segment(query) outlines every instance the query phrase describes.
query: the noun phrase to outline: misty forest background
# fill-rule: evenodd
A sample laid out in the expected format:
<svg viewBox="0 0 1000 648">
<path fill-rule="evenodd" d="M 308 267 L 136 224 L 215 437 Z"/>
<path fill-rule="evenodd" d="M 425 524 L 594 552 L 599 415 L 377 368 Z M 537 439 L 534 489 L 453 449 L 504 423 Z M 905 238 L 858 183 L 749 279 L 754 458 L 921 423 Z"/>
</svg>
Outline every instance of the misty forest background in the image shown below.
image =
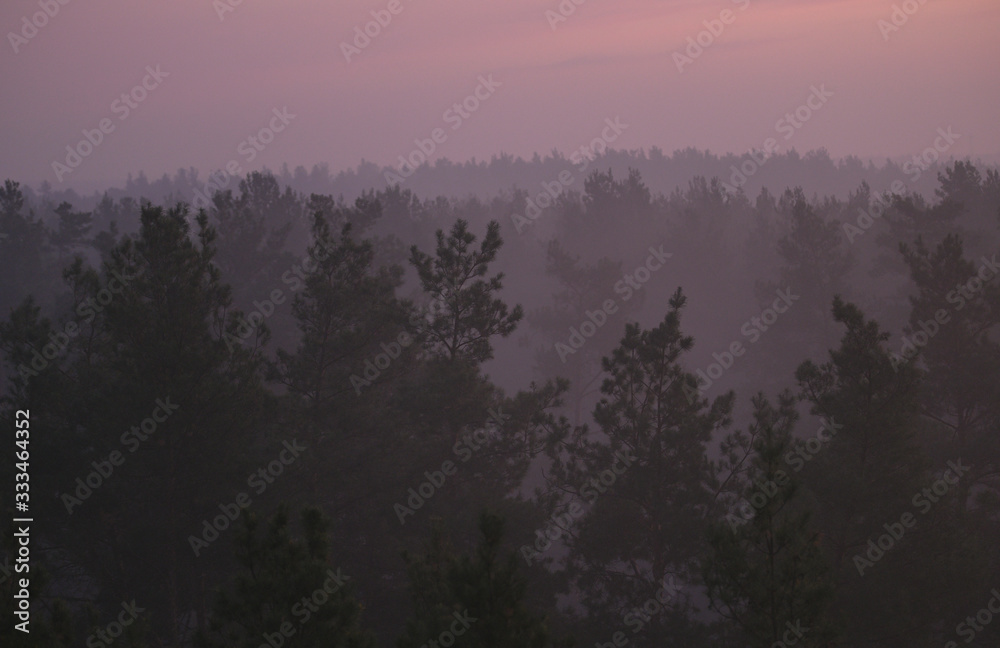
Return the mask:
<svg viewBox="0 0 1000 648">
<path fill-rule="evenodd" d="M 1000 281 L 993 269 L 1000 246 L 1000 174 L 963 160 L 921 169 L 793 153 L 771 156 L 734 193 L 723 187 L 744 158 L 686 150 L 670 155 L 606 151 L 583 172 L 560 156 L 423 166 L 401 186 L 387 186 L 371 163 L 333 177 L 325 166 L 232 178 L 203 211 L 188 207 L 205 181 L 192 169 L 87 196 L 7 181 L 0 190 L 0 328 L 2 421 L 31 408 L 33 632 L 29 638 L 3 624 L 3 646 L 92 646 L 132 600 L 143 610 L 113 646 L 445 646 L 458 614 L 477 619 L 452 638 L 456 646 L 768 646 L 923 647 L 1000 645 L 1000 621 L 974 620 L 1000 583 Z M 566 169 L 573 180 L 535 219 L 514 219 Z M 13 528 L 3 535 L 5 619 L 13 618 Z M 332 570 L 347 580 L 304 620 L 300 602 L 323 586 Z M 153 414 L 159 398 L 177 405 L 146 439 L 124 434 Z M 252 500 L 223 531 L 205 531 L 243 492 Z M 117 450 L 124 459 L 94 488 L 79 486 Z M 247 480 L 280 457 L 291 457 L 268 482 Z M 920 342 L 919 354 L 902 354 L 904 338 Z M 4 460 L 4 483 L 13 484 L 13 463 Z M 784 293 L 787 309 L 767 315 Z"/>
</svg>

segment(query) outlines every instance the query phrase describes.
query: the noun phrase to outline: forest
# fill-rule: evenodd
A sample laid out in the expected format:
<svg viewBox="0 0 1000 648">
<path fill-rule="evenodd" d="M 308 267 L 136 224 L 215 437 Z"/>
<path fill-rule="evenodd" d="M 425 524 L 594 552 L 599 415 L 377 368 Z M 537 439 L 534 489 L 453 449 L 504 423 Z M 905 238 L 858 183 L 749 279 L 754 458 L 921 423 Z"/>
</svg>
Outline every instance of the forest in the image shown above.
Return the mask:
<svg viewBox="0 0 1000 648">
<path fill-rule="evenodd" d="M 0 188 L 0 416 L 10 439 L 0 469 L 10 486 L 30 463 L 30 570 L 25 527 L 5 520 L 0 541 L 0 606 L 17 623 L 20 599 L 31 596 L 30 635 L 5 622 L 0 645 L 66 648 L 527 647 L 920 648 L 1000 646 L 1000 171 L 969 159 L 876 164 L 815 151 L 718 156 L 693 149 L 631 153 L 610 148 L 598 154 L 424 164 L 403 181 L 385 184 L 387 168 L 368 163 L 334 175 L 323 165 L 202 178 L 194 168 L 88 193 L 7 179 Z M 3 499 L 8 521 L 26 514 L 13 490 Z"/>
</svg>

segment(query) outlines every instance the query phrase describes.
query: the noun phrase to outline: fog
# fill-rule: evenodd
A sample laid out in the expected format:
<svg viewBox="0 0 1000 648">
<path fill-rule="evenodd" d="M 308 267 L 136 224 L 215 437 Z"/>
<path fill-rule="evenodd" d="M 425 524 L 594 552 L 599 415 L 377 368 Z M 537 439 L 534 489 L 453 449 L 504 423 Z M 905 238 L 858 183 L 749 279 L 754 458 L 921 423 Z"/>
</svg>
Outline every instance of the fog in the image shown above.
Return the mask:
<svg viewBox="0 0 1000 648">
<path fill-rule="evenodd" d="M 0 424 L 11 433 L 0 467 L 8 488 L 0 541 L 3 646 L 304 646 L 574 646 L 881 647 L 998 646 L 1000 598 L 1000 133 L 995 125 L 998 6 L 988 2 L 732 1 L 453 3 L 180 1 L 164 6 L 41 0 L 0 7 L 8 48 L 0 63 L 7 89 L 0 106 Z"/>
</svg>

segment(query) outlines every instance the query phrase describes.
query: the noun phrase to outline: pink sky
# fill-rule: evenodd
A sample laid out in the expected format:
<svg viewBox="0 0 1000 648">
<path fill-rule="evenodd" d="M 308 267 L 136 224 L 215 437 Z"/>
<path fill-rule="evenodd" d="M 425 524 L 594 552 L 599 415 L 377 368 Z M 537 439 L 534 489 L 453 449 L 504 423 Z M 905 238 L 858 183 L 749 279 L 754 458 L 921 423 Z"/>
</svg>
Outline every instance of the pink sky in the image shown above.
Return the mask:
<svg viewBox="0 0 1000 648">
<path fill-rule="evenodd" d="M 220 19 L 212 0 L 82 2 L 71 0 L 15 52 L 8 33 L 21 33 L 23 17 L 41 11 L 38 1 L 9 0 L 0 5 L 0 76 L 3 80 L 0 177 L 79 188 L 122 183 L 128 171 L 155 176 L 191 165 L 205 173 L 236 158 L 243 169 L 328 162 L 334 171 L 368 160 L 390 165 L 439 127 L 447 134 L 431 158 L 485 159 L 501 151 L 526 157 L 556 149 L 568 152 L 600 135 L 606 118 L 618 117 L 629 126 L 613 145 L 629 149 L 656 146 L 668 151 L 689 146 L 742 153 L 772 137 L 800 152 L 825 146 L 832 155 L 899 156 L 918 152 L 933 144 L 939 127 L 951 127 L 962 136 L 947 152 L 958 157 L 1000 154 L 1000 130 L 997 126 L 1000 2 L 989 0 L 907 0 L 586 0 L 552 30 L 545 11 L 558 11 L 559 0 L 397 0 L 401 9 L 362 52 L 347 62 L 340 46 L 391 1 L 244 0 Z M 52 166 L 106 117 L 115 129 L 59 183 Z M 815 85 L 834 93 L 787 142 L 776 134 L 776 121 L 805 102 Z M 251 161 L 236 149 L 284 106 L 296 117 Z M 501 85 L 456 129 L 445 120 L 445 110 L 475 91 L 479 77 L 491 75 Z M 124 120 L 111 106 L 156 64 L 168 75 Z M 730 24 L 680 73 L 673 57 L 726 9 Z M 885 40 L 877 24 L 904 3 L 917 10 Z"/>
</svg>

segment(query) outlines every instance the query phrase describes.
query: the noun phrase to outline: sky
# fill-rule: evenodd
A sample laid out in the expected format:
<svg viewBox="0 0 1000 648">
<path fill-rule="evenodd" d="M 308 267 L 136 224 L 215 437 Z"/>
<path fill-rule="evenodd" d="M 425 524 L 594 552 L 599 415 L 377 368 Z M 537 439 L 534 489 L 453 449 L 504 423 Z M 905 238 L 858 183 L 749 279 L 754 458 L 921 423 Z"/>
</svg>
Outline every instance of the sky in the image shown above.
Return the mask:
<svg viewBox="0 0 1000 648">
<path fill-rule="evenodd" d="M 0 5 L 0 80 L 0 176 L 35 186 L 46 180 L 55 188 L 93 189 L 123 183 L 128 173 L 143 171 L 151 178 L 192 166 L 204 173 L 233 164 L 239 171 L 327 163 L 334 172 L 366 161 L 397 166 L 421 147 L 434 159 L 481 160 L 503 153 L 527 158 L 557 149 L 567 155 L 602 138 L 612 148 L 674 150 L 688 147 L 741 154 L 775 139 L 774 150 L 826 148 L 834 157 L 903 158 L 937 145 L 950 157 L 995 158 L 1000 152 L 1000 130 L 997 126 L 1000 3 L 995 0 L 459 0 L 186 0 L 156 1 L 7 0 Z"/>
</svg>

